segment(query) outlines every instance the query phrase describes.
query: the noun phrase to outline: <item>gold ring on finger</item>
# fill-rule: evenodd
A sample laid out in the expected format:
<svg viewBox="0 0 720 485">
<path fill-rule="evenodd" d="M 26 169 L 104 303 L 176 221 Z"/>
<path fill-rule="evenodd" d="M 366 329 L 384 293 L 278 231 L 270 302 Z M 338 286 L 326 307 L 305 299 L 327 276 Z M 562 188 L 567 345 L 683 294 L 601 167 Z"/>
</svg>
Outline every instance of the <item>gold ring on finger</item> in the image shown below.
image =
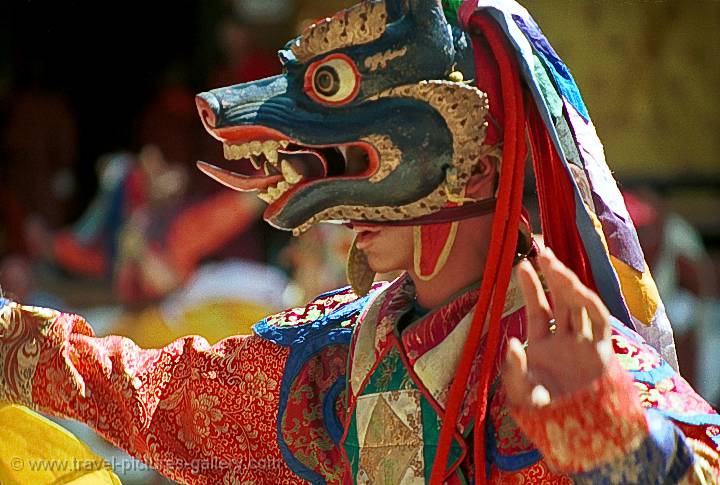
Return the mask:
<svg viewBox="0 0 720 485">
<path fill-rule="evenodd" d="M 548 330 L 549 330 L 551 334 L 555 334 L 557 330 L 557 323 L 555 318 L 552 318 L 548 320 L 547 324 L 548 326 Z"/>
</svg>

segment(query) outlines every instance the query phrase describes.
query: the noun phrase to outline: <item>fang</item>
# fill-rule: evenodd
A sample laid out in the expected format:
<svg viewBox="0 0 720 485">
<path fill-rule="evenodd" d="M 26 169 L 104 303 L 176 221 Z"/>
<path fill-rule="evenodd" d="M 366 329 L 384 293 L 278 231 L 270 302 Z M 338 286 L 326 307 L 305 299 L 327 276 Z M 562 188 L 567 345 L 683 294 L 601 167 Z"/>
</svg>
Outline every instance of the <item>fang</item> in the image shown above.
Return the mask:
<svg viewBox="0 0 720 485">
<path fill-rule="evenodd" d="M 282 174 L 286 181 L 291 184 L 295 184 L 301 181 L 303 177 L 302 177 L 286 159 L 281 162 L 281 168 Z"/>
</svg>

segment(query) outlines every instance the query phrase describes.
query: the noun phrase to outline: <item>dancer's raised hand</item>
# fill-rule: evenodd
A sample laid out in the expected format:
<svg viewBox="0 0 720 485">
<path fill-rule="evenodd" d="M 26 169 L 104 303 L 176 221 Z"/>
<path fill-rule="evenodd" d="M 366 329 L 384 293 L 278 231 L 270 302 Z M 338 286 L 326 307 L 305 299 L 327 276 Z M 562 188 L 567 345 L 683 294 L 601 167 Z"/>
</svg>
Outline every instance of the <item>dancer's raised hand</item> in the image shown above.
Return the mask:
<svg viewBox="0 0 720 485">
<path fill-rule="evenodd" d="M 518 339 L 510 339 L 503 378 L 507 394 L 513 404 L 521 407 L 532 406 L 541 407 L 583 388 L 602 375 L 610 360 L 614 358 L 610 336 L 609 312 L 597 294 L 582 284 L 576 275 L 555 257 L 551 250 L 545 249 L 538 258 L 538 263 L 547 285 L 552 306 L 548 301 L 537 273 L 529 262 L 523 261 L 518 268 L 521 288 L 526 302 L 527 318 L 527 348 Z"/>
</svg>

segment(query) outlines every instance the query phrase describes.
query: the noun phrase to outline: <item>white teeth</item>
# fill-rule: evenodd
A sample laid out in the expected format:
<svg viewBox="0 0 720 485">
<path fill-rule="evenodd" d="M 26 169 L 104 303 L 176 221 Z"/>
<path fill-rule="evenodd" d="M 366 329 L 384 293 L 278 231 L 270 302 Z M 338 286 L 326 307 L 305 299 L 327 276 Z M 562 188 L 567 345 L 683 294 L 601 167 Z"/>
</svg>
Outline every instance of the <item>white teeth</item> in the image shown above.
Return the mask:
<svg viewBox="0 0 720 485">
<path fill-rule="evenodd" d="M 276 200 L 281 194 L 281 193 L 276 187 L 272 186 L 267 188 L 267 194 L 274 200 Z"/>
<path fill-rule="evenodd" d="M 278 161 L 278 149 L 287 147 L 290 143 L 284 140 L 282 141 L 267 140 L 265 141 L 254 141 L 240 145 L 223 144 L 225 159 L 232 160 L 247 159 L 253 156 L 257 156 L 264 155 L 268 161 L 275 165 Z"/>
<path fill-rule="evenodd" d="M 262 154 L 262 142 L 256 141 L 252 141 L 254 142 L 249 143 L 249 149 L 250 153 L 254 155 L 258 155 Z"/>
<path fill-rule="evenodd" d="M 269 204 L 271 204 L 277 200 L 288 191 L 289 191 L 292 185 L 285 181 L 280 181 L 276 186 L 272 186 L 268 187 L 266 192 L 261 192 L 257 194 L 260 199 Z"/>
<path fill-rule="evenodd" d="M 247 159 L 257 171 L 262 169 L 266 177 L 277 175 L 279 170 L 284 178 L 277 185 L 268 187 L 265 192 L 258 192 L 258 197 L 266 203 L 271 204 L 277 200 L 303 179 L 302 175 L 295 169 L 289 161 L 283 160 L 278 168 L 279 155 L 277 150 L 287 148 L 291 142 L 285 140 L 279 141 L 267 140 L 263 141 L 253 141 L 240 145 L 223 144 L 225 158 L 229 160 L 236 160 Z M 261 156 L 265 158 L 264 162 Z"/>
<path fill-rule="evenodd" d="M 271 153 L 277 153 L 277 150 L 280 145 L 278 142 L 270 140 L 266 141 L 264 141 L 262 145 L 262 152 L 266 154 Z"/>
<path fill-rule="evenodd" d="M 236 160 L 244 158 L 247 158 L 247 154 L 248 156 L 246 145 L 231 145 L 223 144 L 224 151 L 224 155 L 226 159 L 231 160 Z"/>
<path fill-rule="evenodd" d="M 267 150 L 264 152 L 266 157 L 268 161 L 274 165 L 276 165 L 278 161 L 278 153 L 276 149 L 274 150 Z"/>
<path fill-rule="evenodd" d="M 303 176 L 297 172 L 293 166 L 286 160 L 281 161 L 281 168 L 282 174 L 285 180 L 290 184 L 296 184 L 302 180 Z"/>
<path fill-rule="evenodd" d="M 270 204 L 275 201 L 274 200 L 268 193 L 261 192 L 257 194 L 258 198 L 259 198 L 268 204 Z"/>
</svg>

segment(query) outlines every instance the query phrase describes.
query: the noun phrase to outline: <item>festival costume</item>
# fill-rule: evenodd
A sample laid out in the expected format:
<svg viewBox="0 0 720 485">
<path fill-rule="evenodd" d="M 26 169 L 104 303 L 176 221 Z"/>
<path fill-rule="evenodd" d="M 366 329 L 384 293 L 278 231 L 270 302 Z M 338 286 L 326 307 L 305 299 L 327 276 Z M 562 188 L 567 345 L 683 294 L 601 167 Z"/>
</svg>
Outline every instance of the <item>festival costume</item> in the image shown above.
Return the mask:
<svg viewBox="0 0 720 485">
<path fill-rule="evenodd" d="M 355 290 L 343 289 L 320 296 L 309 305 L 270 316 L 254 326 L 255 335 L 231 337 L 211 347 L 200 337 L 185 337 L 161 349 L 143 350 L 121 337 L 95 338 L 82 317 L 5 303 L 2 318 L 0 399 L 79 419 L 172 478 L 189 483 L 555 483 L 716 483 L 720 472 L 718 415 L 676 374 L 671 331 L 632 227 L 575 83 L 526 11 L 513 2 L 484 0 L 445 5 L 458 25 L 449 25 L 434 0 L 366 2 L 313 25 L 280 53 L 284 75 L 199 95 L 198 104 L 205 127 L 225 144 L 226 158 L 251 160 L 255 170 L 242 174 L 204 164 L 203 171 L 235 189 L 256 191 L 270 204 L 264 217 L 275 226 L 301 232 L 315 222 L 326 220 L 418 225 L 416 267 L 427 278 L 441 267 L 453 240 L 457 221 L 496 208 L 483 281 L 424 316 L 413 307 L 414 288 L 406 275 L 389 284 L 373 284 L 361 251 L 350 250 L 350 276 Z M 525 313 L 512 275 L 522 226 L 521 203 L 527 140 L 531 143 L 545 241 L 588 287 L 597 290 L 611 314 L 615 360 L 601 377 L 582 390 L 533 411 L 509 407 L 498 377 L 504 342 L 510 335 L 523 339 Z M 464 190 L 485 160 L 496 160 L 500 173 L 495 201 L 469 201 Z"/>
<path fill-rule="evenodd" d="M 158 350 L 141 350 L 128 339 L 117 337 L 94 338 L 82 317 L 37 309 L 4 306 L 19 312 L 6 348 L 18 349 L 29 357 L 14 361 L 3 399 L 88 423 L 117 445 L 181 483 L 386 483 L 426 483 L 438 433 L 438 421 L 469 324 L 478 289 L 473 288 L 398 334 L 397 321 L 412 305 L 412 284 L 403 276 L 390 285 L 379 285 L 367 297 L 357 298 L 348 288 L 320 297 L 309 305 L 271 316 L 255 326 L 256 335 L 232 337 L 211 347 L 200 337 L 187 337 Z M 495 385 L 486 425 L 489 483 L 572 483 L 572 479 L 594 483 L 674 483 L 683 478 L 689 483 L 711 483 L 717 472 L 717 448 L 720 443 L 720 418 L 648 344 L 617 321 L 613 323 L 613 345 L 626 373 L 614 368 L 588 389 L 543 411 L 541 417 L 509 409 L 502 388 Z M 468 401 L 458 423 L 448 483 L 464 483 L 473 472 L 469 438 L 473 424 Z M 524 314 L 514 285 L 503 312 L 503 334 L 523 338 Z M 588 411 L 587 402 L 604 403 Z M 28 343 L 40 342 L 34 355 Z"/>
</svg>

